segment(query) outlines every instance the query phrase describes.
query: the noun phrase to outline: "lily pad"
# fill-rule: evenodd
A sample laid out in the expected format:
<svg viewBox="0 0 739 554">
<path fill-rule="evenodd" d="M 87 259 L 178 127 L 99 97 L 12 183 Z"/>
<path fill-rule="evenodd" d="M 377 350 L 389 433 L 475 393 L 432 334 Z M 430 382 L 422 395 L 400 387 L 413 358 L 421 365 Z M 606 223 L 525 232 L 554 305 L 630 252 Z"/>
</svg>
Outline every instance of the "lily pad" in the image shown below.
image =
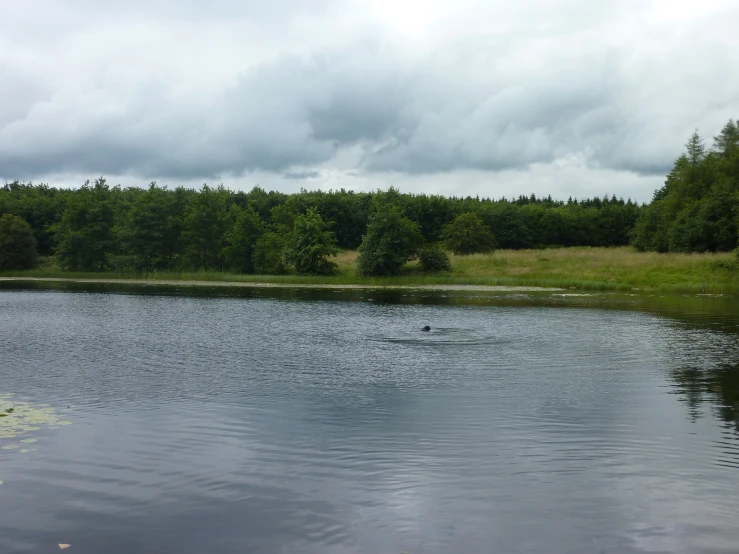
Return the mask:
<svg viewBox="0 0 739 554">
<path fill-rule="evenodd" d="M 70 421 L 62 420 L 51 406 L 36 405 L 23 401 L 14 399 L 11 395 L 0 395 L 0 417 L 0 444 L 3 439 L 14 439 L 32 432 L 40 430 L 44 427 L 57 427 L 71 424 Z M 36 439 L 27 439 L 20 442 L 32 442 Z"/>
<path fill-rule="evenodd" d="M 35 405 L 25 401 L 17 400 L 12 395 L 0 394 L 0 434 L 0 450 L 16 450 L 20 453 L 25 454 L 35 451 L 37 449 L 26 447 L 31 444 L 37 442 L 37 438 L 26 438 L 5 444 L 3 440 L 13 440 L 35 431 L 39 431 L 43 427 L 59 429 L 61 425 L 68 425 L 73 422 L 61 420 L 54 409 L 48 405 Z"/>
</svg>

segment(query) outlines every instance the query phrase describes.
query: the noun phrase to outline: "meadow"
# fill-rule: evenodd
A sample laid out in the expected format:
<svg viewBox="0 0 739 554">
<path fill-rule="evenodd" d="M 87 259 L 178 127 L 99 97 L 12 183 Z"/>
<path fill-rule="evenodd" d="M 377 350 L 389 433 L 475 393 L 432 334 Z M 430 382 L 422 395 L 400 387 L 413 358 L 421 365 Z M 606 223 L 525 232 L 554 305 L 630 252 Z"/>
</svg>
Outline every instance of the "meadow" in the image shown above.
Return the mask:
<svg viewBox="0 0 739 554">
<path fill-rule="evenodd" d="M 356 274 L 357 251 L 345 250 L 332 260 L 338 264 L 338 271 L 334 276 L 250 275 L 212 271 L 171 271 L 140 274 L 125 272 L 76 272 L 60 271 L 52 258 L 43 259 L 39 269 L 1 272 L 0 276 L 67 279 L 127 279 L 289 284 L 371 285 L 378 286 L 452 285 L 525 286 L 571 288 L 586 290 L 651 290 L 698 293 L 739 293 L 739 261 L 735 253 L 671 253 L 639 252 L 630 247 L 570 247 L 564 248 L 517 250 L 499 250 L 491 254 L 479 254 L 464 256 L 450 255 L 453 271 L 440 274 L 423 274 L 415 261 L 409 263 L 399 277 L 361 277 Z"/>
</svg>

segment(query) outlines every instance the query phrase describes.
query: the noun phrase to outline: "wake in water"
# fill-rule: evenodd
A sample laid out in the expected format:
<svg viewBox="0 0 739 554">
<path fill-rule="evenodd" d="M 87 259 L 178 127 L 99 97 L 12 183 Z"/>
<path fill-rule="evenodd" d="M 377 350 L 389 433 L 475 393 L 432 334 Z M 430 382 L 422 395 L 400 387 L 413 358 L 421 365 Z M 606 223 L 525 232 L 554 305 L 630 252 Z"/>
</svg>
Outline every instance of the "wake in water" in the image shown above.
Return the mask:
<svg viewBox="0 0 739 554">
<path fill-rule="evenodd" d="M 392 336 L 384 335 L 370 337 L 370 340 L 377 342 L 395 343 L 424 346 L 447 345 L 480 345 L 501 344 L 511 342 L 507 339 L 501 339 L 491 334 L 483 333 L 478 330 L 454 327 L 435 327 L 427 329 L 423 328 L 412 329 Z"/>
</svg>

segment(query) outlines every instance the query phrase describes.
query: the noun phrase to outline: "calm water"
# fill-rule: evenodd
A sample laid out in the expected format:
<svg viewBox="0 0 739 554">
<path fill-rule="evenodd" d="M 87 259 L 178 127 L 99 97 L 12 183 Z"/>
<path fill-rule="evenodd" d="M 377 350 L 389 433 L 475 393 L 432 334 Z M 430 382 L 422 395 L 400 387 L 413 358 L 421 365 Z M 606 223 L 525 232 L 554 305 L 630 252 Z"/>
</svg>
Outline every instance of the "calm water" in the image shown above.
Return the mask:
<svg viewBox="0 0 739 554">
<path fill-rule="evenodd" d="M 4 284 L 0 295 L 0 391 L 31 407 L 46 404 L 71 425 L 39 424 L 19 437 L 0 439 L 0 487 L 0 553 L 58 553 L 57 543 L 71 544 L 72 553 L 412 553 L 739 553 L 739 304 L 733 299 L 679 296 L 508 294 L 488 296 L 411 292 L 155 289 L 58 286 L 54 289 Z M 37 439 L 32 449 L 11 448 L 26 439 Z"/>
</svg>

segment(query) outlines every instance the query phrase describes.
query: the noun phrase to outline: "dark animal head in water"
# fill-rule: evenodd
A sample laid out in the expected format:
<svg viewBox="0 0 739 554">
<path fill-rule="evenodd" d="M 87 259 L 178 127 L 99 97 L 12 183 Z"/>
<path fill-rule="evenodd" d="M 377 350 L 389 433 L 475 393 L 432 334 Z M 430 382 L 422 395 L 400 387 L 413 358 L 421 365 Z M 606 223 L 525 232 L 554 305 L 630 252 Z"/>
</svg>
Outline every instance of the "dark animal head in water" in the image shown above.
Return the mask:
<svg viewBox="0 0 739 554">
<path fill-rule="evenodd" d="M 426 325 L 428 326 L 423 327 L 422 331 L 423 331 L 427 332 L 431 330 L 430 326 Z"/>
</svg>

